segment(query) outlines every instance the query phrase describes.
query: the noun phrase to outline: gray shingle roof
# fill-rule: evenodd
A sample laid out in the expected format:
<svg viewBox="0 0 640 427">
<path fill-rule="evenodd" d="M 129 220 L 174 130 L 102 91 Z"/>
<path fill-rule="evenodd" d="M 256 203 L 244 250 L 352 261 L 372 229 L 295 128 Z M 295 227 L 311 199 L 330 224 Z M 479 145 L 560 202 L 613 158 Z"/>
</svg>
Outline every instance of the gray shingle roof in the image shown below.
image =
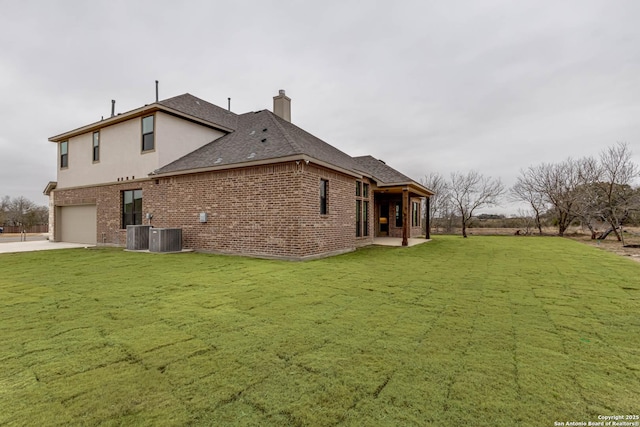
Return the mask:
<svg viewBox="0 0 640 427">
<path fill-rule="evenodd" d="M 206 121 L 226 127 L 233 131 L 174 161 L 153 172 L 157 174 L 167 174 L 232 165 L 240 166 L 244 163 L 271 160 L 299 155 L 303 155 L 349 171 L 359 175 L 367 175 L 376 180 L 379 185 L 416 182 L 372 156 L 352 157 L 293 124 L 266 110 L 237 115 L 193 96 L 189 94 L 185 94 L 159 102 L 160 104 Z"/>
<path fill-rule="evenodd" d="M 236 130 L 214 141 L 155 171 L 155 173 L 160 174 L 206 168 L 280 158 L 295 155 L 305 155 L 354 172 L 357 170 L 357 165 L 351 157 L 316 137 L 266 110 L 242 114 L 237 117 Z"/>
<path fill-rule="evenodd" d="M 188 93 L 157 102 L 162 105 L 182 112 L 192 116 L 209 122 L 216 125 L 219 125 L 232 130 L 236 128 L 237 118 L 238 116 L 234 113 L 196 97 Z"/>
<path fill-rule="evenodd" d="M 357 169 L 373 177 L 380 184 L 404 183 L 413 182 L 413 180 L 405 175 L 392 168 L 381 161 L 369 155 L 352 158 L 358 164 Z"/>
</svg>

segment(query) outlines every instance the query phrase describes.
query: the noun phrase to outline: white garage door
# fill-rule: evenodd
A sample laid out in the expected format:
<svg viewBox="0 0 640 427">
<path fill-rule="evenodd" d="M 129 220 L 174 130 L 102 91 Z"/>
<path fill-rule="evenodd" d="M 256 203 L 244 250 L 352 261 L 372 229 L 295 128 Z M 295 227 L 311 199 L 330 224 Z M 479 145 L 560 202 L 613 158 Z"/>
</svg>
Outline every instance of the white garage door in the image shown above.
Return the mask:
<svg viewBox="0 0 640 427">
<path fill-rule="evenodd" d="M 60 208 L 57 224 L 59 240 L 65 242 L 96 244 L 97 236 L 97 224 L 96 205 L 82 205 L 78 206 L 65 206 Z"/>
</svg>

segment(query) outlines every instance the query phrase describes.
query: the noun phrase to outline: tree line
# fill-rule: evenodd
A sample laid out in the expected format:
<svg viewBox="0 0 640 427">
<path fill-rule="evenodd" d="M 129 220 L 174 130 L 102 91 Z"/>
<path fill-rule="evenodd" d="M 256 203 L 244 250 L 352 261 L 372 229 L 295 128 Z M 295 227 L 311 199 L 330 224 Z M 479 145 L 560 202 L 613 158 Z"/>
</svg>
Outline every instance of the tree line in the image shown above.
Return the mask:
<svg viewBox="0 0 640 427">
<path fill-rule="evenodd" d="M 528 210 L 519 212 L 519 216 L 531 218 L 536 228 L 541 235 L 543 218 L 549 219 L 557 227 L 558 235 L 563 236 L 570 225 L 578 221 L 590 230 L 592 238 L 605 238 L 612 232 L 620 242 L 623 238 L 621 227 L 640 219 L 640 188 L 633 184 L 640 175 L 640 168 L 633 162 L 631 149 L 627 143 L 619 143 L 603 150 L 598 157 L 569 158 L 559 163 L 543 163 L 521 170 L 514 186 L 508 189 L 497 179 L 485 176 L 476 171 L 465 173 L 453 172 L 448 179 L 436 172 L 425 176 L 422 183 L 436 193 L 430 200 L 430 217 L 451 222 L 455 219 L 461 227 L 463 236 L 467 237 L 467 230 L 475 213 L 482 208 L 499 205 L 505 197 L 512 201 L 525 202 L 528 206 Z M 607 224 L 607 229 L 598 234 L 597 226 L 601 223 Z"/>
<path fill-rule="evenodd" d="M 25 230 L 30 228 L 35 225 L 48 224 L 49 214 L 48 206 L 39 206 L 30 200 L 22 196 L 12 198 L 5 196 L 0 199 L 0 225 L 7 226 L 18 226 Z"/>
</svg>

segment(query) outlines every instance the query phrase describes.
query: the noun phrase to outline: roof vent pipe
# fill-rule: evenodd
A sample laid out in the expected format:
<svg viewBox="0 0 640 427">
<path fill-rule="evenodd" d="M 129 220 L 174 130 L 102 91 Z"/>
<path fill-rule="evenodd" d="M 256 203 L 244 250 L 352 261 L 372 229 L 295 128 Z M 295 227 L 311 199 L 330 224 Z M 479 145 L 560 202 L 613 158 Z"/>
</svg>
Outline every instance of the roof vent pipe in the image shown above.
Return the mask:
<svg viewBox="0 0 640 427">
<path fill-rule="evenodd" d="M 157 80 L 155 80 L 156 99 L 156 104 L 159 100 L 159 81 Z"/>
<path fill-rule="evenodd" d="M 231 99 L 229 96 L 228 101 L 228 110 L 230 113 L 231 109 Z"/>
<path fill-rule="evenodd" d="M 113 100 L 110 102 L 112 103 L 111 112 L 111 116 L 112 118 L 115 114 L 115 102 L 117 101 Z"/>
</svg>

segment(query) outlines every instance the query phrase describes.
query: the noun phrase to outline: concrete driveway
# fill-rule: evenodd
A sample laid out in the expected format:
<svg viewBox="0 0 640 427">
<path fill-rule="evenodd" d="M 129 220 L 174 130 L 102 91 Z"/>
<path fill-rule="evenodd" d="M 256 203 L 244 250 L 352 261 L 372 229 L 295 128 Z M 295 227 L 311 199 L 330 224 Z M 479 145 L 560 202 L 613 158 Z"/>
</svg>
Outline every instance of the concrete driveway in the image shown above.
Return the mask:
<svg viewBox="0 0 640 427">
<path fill-rule="evenodd" d="M 28 252 L 32 251 L 49 250 L 61 249 L 78 248 L 91 247 L 91 245 L 75 243 L 57 242 L 51 242 L 47 240 L 29 241 L 24 242 L 16 241 L 7 242 L 0 238 L 0 254 L 5 253 Z"/>
</svg>

